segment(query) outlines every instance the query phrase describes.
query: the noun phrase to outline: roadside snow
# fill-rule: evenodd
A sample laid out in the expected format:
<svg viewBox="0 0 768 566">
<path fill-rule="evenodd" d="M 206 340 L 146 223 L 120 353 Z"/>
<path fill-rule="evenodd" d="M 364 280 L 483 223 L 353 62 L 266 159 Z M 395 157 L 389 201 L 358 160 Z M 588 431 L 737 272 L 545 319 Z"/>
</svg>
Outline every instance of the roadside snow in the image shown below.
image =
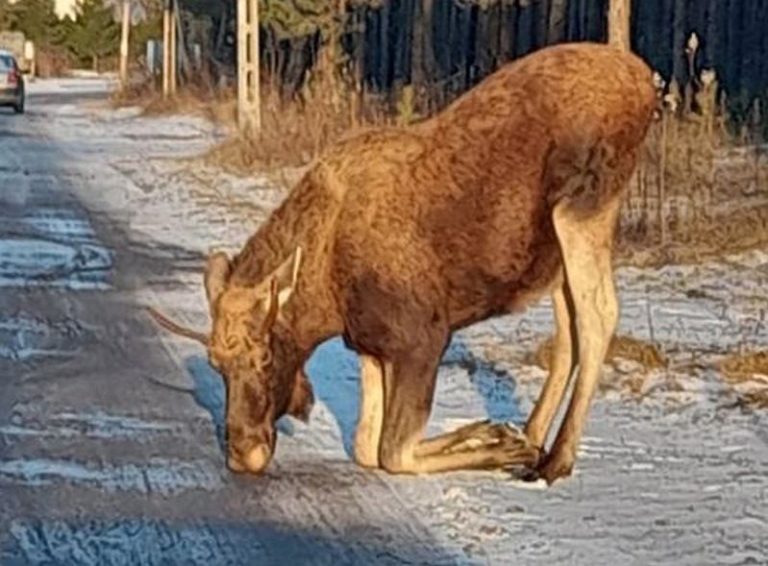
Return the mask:
<svg viewBox="0 0 768 566">
<path fill-rule="evenodd" d="M 688 362 L 708 363 L 734 348 L 768 348 L 767 298 L 768 253 L 757 250 L 718 262 L 695 266 L 671 266 L 658 270 L 624 268 L 617 274 L 622 308 L 620 332 L 657 344 L 671 360 L 671 368 L 648 375 L 641 397 L 610 386 L 598 393 L 574 476 L 548 489 L 531 489 L 496 473 L 407 478 L 378 474 L 392 498 L 409 508 L 437 539 L 470 563 L 683 564 L 768 562 L 768 439 L 765 415 L 726 408 L 736 397 L 712 369 L 680 370 Z M 224 132 L 200 119 L 189 117 L 143 118 L 130 109 L 117 111 L 67 103 L 32 116 L 67 156 L 65 173 L 84 179 L 77 196 L 85 203 L 125 223 L 133 246 L 149 246 L 172 259 L 188 257 L 194 269 L 175 272 L 173 283 L 162 279 L 137 291 L 145 304 L 162 304 L 167 312 L 202 328 L 207 324 L 207 310 L 201 288 L 199 256 L 215 248 L 235 251 L 284 196 L 264 175 L 235 178 L 197 160 Z M 546 374 L 524 361 L 526 355 L 551 333 L 552 318 L 548 300 L 522 314 L 481 323 L 457 335 L 442 366 L 430 430 L 437 433 L 486 416 L 523 424 Z M 347 460 L 357 414 L 357 359 L 336 339 L 319 348 L 308 367 L 318 400 L 309 427 L 286 422 L 275 464 L 277 474 Z M 34 483 L 58 481 L 95 482 L 118 489 L 157 489 L 170 496 L 179 484 L 166 481 L 166 474 L 188 477 L 184 462 L 159 460 L 150 467 L 158 474 L 147 479 L 135 478 L 131 467 L 117 467 L 95 472 L 75 461 L 43 460 L 24 463 L 0 461 L 0 475 Z M 14 260 L 0 263 L 0 285 L 18 272 L 37 268 L 41 254 L 52 267 L 73 265 L 72 248 L 21 240 L 14 244 Z M 175 385 L 186 386 L 217 381 L 199 349 L 164 334 L 163 341 L 185 371 Z M 222 430 L 223 400 L 221 387 L 210 389 L 200 411 Z M 50 93 L 82 88 L 78 81 L 37 81 L 30 88 Z M 206 470 L 204 477 L 190 476 L 189 485 L 217 490 L 223 470 Z M 16 532 L 20 542 L 34 546 L 39 527 L 18 523 Z M 0 331 L 21 337 L 20 323 L 7 321 Z M 107 256 L 93 251 L 93 265 L 103 265 Z M 612 383 L 618 370 L 611 370 L 605 382 Z M 49 221 L 35 217 L 36 226 Z"/>
</svg>

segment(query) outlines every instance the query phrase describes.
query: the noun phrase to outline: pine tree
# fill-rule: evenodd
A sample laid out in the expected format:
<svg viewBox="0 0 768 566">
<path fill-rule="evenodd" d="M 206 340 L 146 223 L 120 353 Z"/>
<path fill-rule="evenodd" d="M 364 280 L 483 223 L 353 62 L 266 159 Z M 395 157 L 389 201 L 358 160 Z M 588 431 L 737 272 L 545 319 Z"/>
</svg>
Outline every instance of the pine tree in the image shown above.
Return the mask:
<svg viewBox="0 0 768 566">
<path fill-rule="evenodd" d="M 115 20 L 112 8 L 105 5 L 104 0 L 82 0 L 77 3 L 74 21 L 67 33 L 66 44 L 75 56 L 84 62 L 90 59 L 94 70 L 99 70 L 99 59 L 116 54 L 119 47 L 120 28 Z"/>
<path fill-rule="evenodd" d="M 0 0 L 0 30 L 6 30 L 11 28 L 13 20 L 12 13 L 12 7 L 9 0 Z"/>
<path fill-rule="evenodd" d="M 0 25 L 23 32 L 26 38 L 40 45 L 54 44 L 57 37 L 56 29 L 59 25 L 54 9 L 54 0 L 25 0 L 11 4 L 4 1 L 0 13 Z"/>
</svg>

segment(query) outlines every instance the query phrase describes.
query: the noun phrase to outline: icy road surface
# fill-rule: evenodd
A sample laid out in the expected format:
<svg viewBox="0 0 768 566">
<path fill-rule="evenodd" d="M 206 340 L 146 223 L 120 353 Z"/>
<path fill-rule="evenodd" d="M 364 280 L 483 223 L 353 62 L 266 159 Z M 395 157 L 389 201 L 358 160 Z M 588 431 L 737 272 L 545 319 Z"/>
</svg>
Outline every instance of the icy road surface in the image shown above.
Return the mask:
<svg viewBox="0 0 768 566">
<path fill-rule="evenodd" d="M 106 82 L 80 79 L 31 83 L 26 117 L 0 111 L 0 564 L 204 564 L 763 564 L 768 562 L 768 423 L 764 412 L 733 408 L 737 396 L 706 363 L 731 349 L 768 346 L 767 254 L 755 252 L 708 265 L 619 272 L 623 333 L 655 341 L 672 358 L 672 368 L 644 377 L 640 396 L 621 387 L 622 380 L 639 369 L 630 365 L 608 373 L 594 407 L 574 476 L 548 489 L 531 489 L 500 474 L 455 474 L 431 477 L 396 477 L 356 469 L 348 455 L 357 409 L 356 359 L 337 340 L 324 345 L 310 361 L 309 370 L 318 401 L 309 426 L 286 420 L 275 461 L 264 478 L 234 476 L 226 470 L 222 450 L 223 386 L 198 347 L 157 331 L 141 311 L 146 304 L 159 305 L 189 323 L 202 326 L 208 321 L 200 277 L 203 257 L 213 247 L 235 250 L 282 197 L 265 178 L 229 176 L 196 160 L 222 133 L 198 118 L 142 118 L 134 110 L 109 111 L 103 103 Z M 551 315 L 545 302 L 521 316 L 502 318 L 476 326 L 456 336 L 442 368 L 431 430 L 436 433 L 485 416 L 523 423 L 544 377 L 543 371 L 525 363 L 526 356 L 551 330 Z"/>
</svg>

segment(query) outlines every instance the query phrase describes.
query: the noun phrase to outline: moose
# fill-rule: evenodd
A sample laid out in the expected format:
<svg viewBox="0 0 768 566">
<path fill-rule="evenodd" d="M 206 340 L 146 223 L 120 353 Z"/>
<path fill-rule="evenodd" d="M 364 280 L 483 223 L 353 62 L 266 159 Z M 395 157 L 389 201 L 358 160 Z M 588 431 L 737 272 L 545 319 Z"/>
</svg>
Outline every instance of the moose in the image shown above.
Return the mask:
<svg viewBox="0 0 768 566">
<path fill-rule="evenodd" d="M 219 251 L 208 258 L 203 279 L 213 325 L 210 334 L 191 330 L 150 308 L 159 325 L 205 344 L 211 365 L 221 373 L 226 385 L 227 464 L 230 470 L 258 474 L 269 465 L 276 448 L 276 420 L 286 414 L 307 419 L 314 398 L 303 367 L 316 346 L 339 334 L 360 359 L 361 403 L 353 450 L 357 464 L 397 474 L 422 474 L 471 469 L 522 469 L 528 477 L 543 478 L 548 483 L 570 475 L 604 359 L 619 316 L 612 269 L 612 252 L 620 205 L 654 114 L 657 98 L 650 68 L 636 56 L 602 44 L 576 43 L 547 47 L 502 67 L 435 116 L 407 126 L 370 129 L 341 140 L 314 162 L 278 208 L 232 259 Z M 494 316 L 516 312 L 548 293 L 553 299 L 555 334 L 550 371 L 534 409 L 522 432 L 500 423 L 481 421 L 432 438 L 424 438 L 440 362 L 453 331 Z M 563 421 L 549 450 L 544 446 L 572 375 L 575 382 Z"/>
</svg>

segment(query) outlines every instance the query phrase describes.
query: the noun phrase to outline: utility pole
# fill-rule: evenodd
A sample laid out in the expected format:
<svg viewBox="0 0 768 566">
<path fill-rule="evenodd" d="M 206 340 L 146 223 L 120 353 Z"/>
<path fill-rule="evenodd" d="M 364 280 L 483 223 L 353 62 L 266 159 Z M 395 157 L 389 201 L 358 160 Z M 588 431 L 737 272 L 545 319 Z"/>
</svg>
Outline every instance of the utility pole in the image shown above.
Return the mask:
<svg viewBox="0 0 768 566">
<path fill-rule="evenodd" d="M 176 91 L 177 58 L 176 39 L 177 12 L 175 0 L 165 0 L 163 19 L 163 94 L 164 98 L 175 95 Z"/>
<path fill-rule="evenodd" d="M 131 19 L 131 4 L 130 0 L 123 0 L 122 27 L 120 50 L 120 76 L 121 88 L 126 89 L 128 82 L 128 69 L 129 47 L 129 39 Z"/>
<path fill-rule="evenodd" d="M 609 4 L 608 25 L 609 44 L 617 47 L 627 52 L 631 51 L 631 29 L 630 25 L 631 11 L 631 0 L 610 0 Z"/>
<path fill-rule="evenodd" d="M 259 55 L 259 17 L 258 0 L 238 0 L 237 11 L 238 33 L 237 39 L 238 51 L 238 124 L 242 131 L 257 132 L 261 129 Z"/>
<path fill-rule="evenodd" d="M 177 43 L 177 36 L 178 14 L 176 3 L 176 0 L 170 0 L 170 28 L 169 32 L 170 36 L 170 69 L 169 78 L 170 94 L 175 97 L 177 86 L 177 66 L 178 62 Z"/>
</svg>

